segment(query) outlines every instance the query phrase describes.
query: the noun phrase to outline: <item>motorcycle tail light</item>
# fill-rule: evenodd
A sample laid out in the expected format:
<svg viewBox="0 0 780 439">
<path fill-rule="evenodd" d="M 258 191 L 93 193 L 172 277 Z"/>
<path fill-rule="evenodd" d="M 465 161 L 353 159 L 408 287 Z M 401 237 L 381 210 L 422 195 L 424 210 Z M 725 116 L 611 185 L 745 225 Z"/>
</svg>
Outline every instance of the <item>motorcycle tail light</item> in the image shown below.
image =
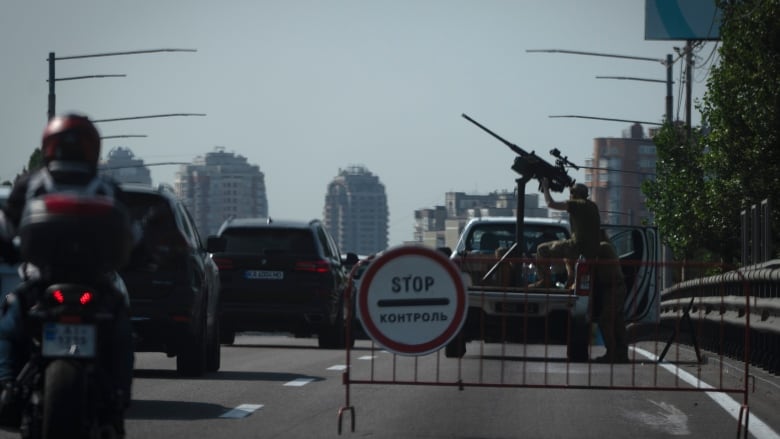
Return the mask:
<svg viewBox="0 0 780 439">
<path fill-rule="evenodd" d="M 82 305 L 86 305 L 90 303 L 91 302 L 93 298 L 93 294 L 89 291 L 84 291 L 81 296 L 80 295 L 79 301 Z"/>
<path fill-rule="evenodd" d="M 63 304 L 65 300 L 64 294 L 60 289 L 53 291 L 51 295 L 55 302 L 59 304 Z"/>
<path fill-rule="evenodd" d="M 52 213 L 57 214 L 96 215 L 105 214 L 114 208 L 114 202 L 110 197 L 102 196 L 97 196 L 85 199 L 65 194 L 49 194 L 44 197 L 44 202 L 47 210 Z"/>
<path fill-rule="evenodd" d="M 55 303 L 61 305 L 66 303 L 66 301 L 70 303 L 75 303 L 75 300 L 77 297 L 80 304 L 85 306 L 91 303 L 94 299 L 94 294 L 90 291 L 86 290 L 82 291 L 80 295 L 76 296 L 72 294 L 68 294 L 66 298 L 66 292 L 60 289 L 57 289 L 51 292 L 51 297 Z"/>
</svg>

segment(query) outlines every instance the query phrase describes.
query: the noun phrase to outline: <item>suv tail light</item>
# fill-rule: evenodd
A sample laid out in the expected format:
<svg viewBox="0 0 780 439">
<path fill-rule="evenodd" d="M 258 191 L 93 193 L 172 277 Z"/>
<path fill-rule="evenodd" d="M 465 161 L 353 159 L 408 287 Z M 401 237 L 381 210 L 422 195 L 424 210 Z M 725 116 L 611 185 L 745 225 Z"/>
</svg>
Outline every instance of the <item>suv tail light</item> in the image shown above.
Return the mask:
<svg viewBox="0 0 780 439">
<path fill-rule="evenodd" d="M 220 271 L 225 270 L 231 270 L 235 268 L 234 262 L 232 259 L 219 257 L 214 257 L 213 260 L 217 266 Z"/>
<path fill-rule="evenodd" d="M 330 265 L 327 261 L 323 260 L 317 260 L 313 261 L 297 261 L 294 270 L 297 271 L 319 273 L 328 273 L 330 270 Z"/>
</svg>

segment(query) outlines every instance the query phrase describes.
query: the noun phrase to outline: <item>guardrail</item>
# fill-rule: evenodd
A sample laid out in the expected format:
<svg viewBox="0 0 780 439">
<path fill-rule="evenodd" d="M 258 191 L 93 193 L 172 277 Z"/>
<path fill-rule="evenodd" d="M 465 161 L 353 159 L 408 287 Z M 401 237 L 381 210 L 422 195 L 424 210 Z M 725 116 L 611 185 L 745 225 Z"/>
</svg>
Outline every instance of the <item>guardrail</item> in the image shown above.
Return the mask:
<svg viewBox="0 0 780 439">
<path fill-rule="evenodd" d="M 751 365 L 762 368 L 773 374 L 780 374 L 780 260 L 773 260 L 716 275 L 694 279 L 677 284 L 661 292 L 660 317 L 662 326 L 673 331 L 674 335 L 684 335 L 686 339 L 680 341 L 691 343 L 698 349 L 698 344 L 714 352 L 738 359 L 749 358 Z"/>
</svg>

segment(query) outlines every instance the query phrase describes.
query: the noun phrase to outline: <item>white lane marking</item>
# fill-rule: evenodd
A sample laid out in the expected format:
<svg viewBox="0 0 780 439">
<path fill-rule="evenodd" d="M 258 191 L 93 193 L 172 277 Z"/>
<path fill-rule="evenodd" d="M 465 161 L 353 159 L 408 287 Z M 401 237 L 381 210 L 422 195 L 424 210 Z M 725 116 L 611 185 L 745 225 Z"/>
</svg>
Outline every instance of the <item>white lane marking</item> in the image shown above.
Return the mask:
<svg viewBox="0 0 780 439">
<path fill-rule="evenodd" d="M 744 374 L 744 369 L 732 361 L 727 358 L 722 359 L 717 357 L 707 357 L 707 361 L 716 361 L 721 363 L 726 366 L 733 368 L 741 374 Z M 775 389 L 780 390 L 780 385 L 760 376 L 752 375 L 756 380 L 761 381 L 762 384 L 774 387 Z M 680 346 L 679 349 L 692 353 L 696 352 L 695 351 L 684 346 Z"/>
<path fill-rule="evenodd" d="M 312 378 L 299 378 L 292 381 L 285 383 L 284 386 L 300 387 L 310 383 L 314 381 L 314 379 Z"/>
<path fill-rule="evenodd" d="M 768 439 L 780 439 L 780 435 L 776 432 L 767 424 L 755 415 L 749 413 L 748 425 L 749 431 L 753 436 Z M 739 403 L 729 396 L 721 392 L 704 392 L 736 420 L 738 420 L 741 407 L 741 403 Z M 712 386 L 698 379 L 698 378 L 674 365 L 666 363 L 660 363 L 660 366 L 689 384 L 697 388 L 713 388 Z M 638 353 L 653 361 L 658 361 L 658 357 L 651 353 L 640 348 L 634 347 L 630 347 Z"/>
<path fill-rule="evenodd" d="M 334 365 L 332 366 L 327 368 L 327 370 L 342 371 L 346 370 L 348 366 L 344 365 Z"/>
<path fill-rule="evenodd" d="M 357 358 L 360 360 L 372 360 L 377 357 L 372 355 L 366 355 L 368 356 L 363 356 Z"/>
<path fill-rule="evenodd" d="M 228 411 L 220 416 L 220 418 L 230 418 L 235 419 L 247 417 L 257 410 L 264 406 L 261 404 L 243 404 L 233 409 Z"/>
</svg>

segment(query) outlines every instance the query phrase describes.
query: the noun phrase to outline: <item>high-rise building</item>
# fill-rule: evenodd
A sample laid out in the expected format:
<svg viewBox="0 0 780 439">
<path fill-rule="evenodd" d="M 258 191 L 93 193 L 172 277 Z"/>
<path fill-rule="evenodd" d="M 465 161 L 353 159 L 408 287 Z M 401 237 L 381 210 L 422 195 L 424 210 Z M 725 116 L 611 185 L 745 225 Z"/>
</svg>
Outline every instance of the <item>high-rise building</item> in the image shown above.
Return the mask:
<svg viewBox="0 0 780 439">
<path fill-rule="evenodd" d="M 646 207 L 646 198 L 641 191 L 642 181 L 655 179 L 655 171 L 657 158 L 656 147 L 651 138 L 645 137 L 642 125 L 636 123 L 623 133 L 622 138 L 594 138 L 593 159 L 586 160 L 585 183 L 589 188 L 591 199 L 599 206 L 602 223 L 621 225 L 640 225 L 645 222 L 652 223 L 652 214 Z"/>
<path fill-rule="evenodd" d="M 175 177 L 174 189 L 187 206 L 202 236 L 215 234 L 226 219 L 232 217 L 268 217 L 268 206 L 264 176 L 257 165 L 250 165 L 245 157 L 224 151 L 223 147 L 217 147 L 214 151 L 195 158 L 192 164 L 181 166 Z"/>
<path fill-rule="evenodd" d="M 120 183 L 134 183 L 152 186 L 152 181 L 149 169 L 144 165 L 144 161 L 135 157 L 133 153 L 129 148 L 121 147 L 117 147 L 110 150 L 106 159 L 99 164 L 99 172 L 112 178 Z"/>
<path fill-rule="evenodd" d="M 323 222 L 343 252 L 352 252 L 363 255 L 369 255 L 386 249 L 388 245 L 388 230 L 389 214 L 385 189 L 380 180 L 363 166 L 351 166 L 345 169 L 340 169 L 339 173 L 327 187 L 323 212 Z"/>
</svg>

